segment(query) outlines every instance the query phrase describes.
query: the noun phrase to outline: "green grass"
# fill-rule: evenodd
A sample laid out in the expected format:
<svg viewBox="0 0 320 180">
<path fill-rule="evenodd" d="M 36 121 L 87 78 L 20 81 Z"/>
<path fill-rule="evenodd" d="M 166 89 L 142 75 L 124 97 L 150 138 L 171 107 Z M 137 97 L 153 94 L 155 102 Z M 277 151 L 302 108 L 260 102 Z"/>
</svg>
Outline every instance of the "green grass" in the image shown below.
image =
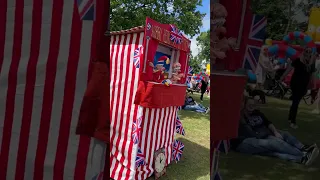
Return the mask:
<svg viewBox="0 0 320 180">
<path fill-rule="evenodd" d="M 181 110 L 179 113 L 185 130 L 185 136 L 177 135 L 177 139 L 181 141 L 185 146 L 182 158 L 178 163 L 173 163 L 168 166 L 166 175 L 160 178 L 162 180 L 208 180 L 210 172 L 210 158 L 209 154 L 210 142 L 210 127 L 209 114 L 203 114 L 195 112 Z M 209 106 L 209 98 L 205 94 L 203 105 L 207 107 Z M 200 102 L 200 97 L 198 94 L 194 94 L 193 97 L 197 102 Z"/>
<path fill-rule="evenodd" d="M 219 163 L 219 167 L 222 178 L 226 180 L 316 180 L 320 179 L 320 158 L 317 159 L 314 164 L 308 167 L 298 164 L 284 161 L 279 159 L 273 158 L 246 155 L 233 152 L 231 152 L 227 155 L 221 155 Z M 287 120 L 288 112 L 290 105 L 290 101 L 268 98 L 267 100 L 267 104 L 260 108 L 275 125 L 279 129 L 285 130 L 296 136 L 298 139 L 304 143 L 310 143 L 315 142 L 320 146 L 320 115 L 309 114 L 313 107 L 307 105 L 302 101 L 300 105 L 297 120 L 300 129 L 295 130 L 289 129 Z"/>
</svg>

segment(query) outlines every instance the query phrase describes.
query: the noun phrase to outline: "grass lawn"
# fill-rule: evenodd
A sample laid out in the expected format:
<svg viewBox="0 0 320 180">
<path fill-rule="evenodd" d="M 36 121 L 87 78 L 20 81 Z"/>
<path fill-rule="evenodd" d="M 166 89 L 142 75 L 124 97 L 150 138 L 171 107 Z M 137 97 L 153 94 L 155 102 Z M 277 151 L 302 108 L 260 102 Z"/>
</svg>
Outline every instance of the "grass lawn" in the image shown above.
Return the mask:
<svg viewBox="0 0 320 180">
<path fill-rule="evenodd" d="M 210 127 L 209 114 L 203 114 L 195 112 L 185 111 L 183 110 L 179 113 L 185 130 L 186 136 L 177 135 L 176 138 L 184 143 L 185 146 L 182 158 L 178 163 L 174 163 L 170 164 L 167 168 L 167 174 L 160 180 L 206 180 L 210 179 L 209 174 L 210 176 L 210 158 L 209 154 L 210 142 Z M 209 106 L 209 98 L 205 94 L 203 105 L 207 107 Z M 197 102 L 200 102 L 200 94 L 194 94 L 193 97 Z"/>
<path fill-rule="evenodd" d="M 320 157 L 312 165 L 308 167 L 294 163 L 288 162 L 274 158 L 263 157 L 246 155 L 233 152 L 231 152 L 227 155 L 221 155 L 219 163 L 219 167 L 222 178 L 226 180 L 316 180 L 320 179 Z M 267 105 L 264 105 L 261 109 L 266 115 L 275 125 L 279 129 L 288 131 L 304 143 L 309 143 L 316 142 L 320 147 L 320 115 L 314 115 L 310 113 L 313 107 L 307 105 L 302 101 L 300 105 L 297 121 L 299 128 L 298 130 L 289 129 L 287 120 L 288 112 L 290 105 L 290 101 L 271 98 L 267 98 Z"/>
</svg>

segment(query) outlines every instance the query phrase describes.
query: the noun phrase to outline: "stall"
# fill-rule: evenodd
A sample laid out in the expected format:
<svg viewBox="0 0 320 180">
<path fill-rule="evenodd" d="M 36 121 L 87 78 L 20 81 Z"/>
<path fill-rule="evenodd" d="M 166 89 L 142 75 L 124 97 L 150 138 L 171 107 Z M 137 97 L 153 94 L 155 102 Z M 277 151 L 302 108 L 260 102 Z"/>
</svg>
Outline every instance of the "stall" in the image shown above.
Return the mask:
<svg viewBox="0 0 320 180">
<path fill-rule="evenodd" d="M 111 178 L 116 180 L 121 179 L 146 179 L 152 175 L 159 177 L 165 173 L 165 167 L 171 163 L 180 160 L 184 146 L 180 141 L 174 139 L 175 133 L 179 133 L 183 135 L 185 133 L 177 113 L 180 106 L 184 104 L 185 94 L 187 87 L 185 84 L 188 71 L 188 63 L 190 51 L 190 41 L 173 24 L 161 24 L 147 17 L 145 26 L 137 27 L 127 30 L 111 32 L 110 61 L 111 78 L 110 87 L 110 113 L 111 119 L 110 136 L 110 168 Z"/>
</svg>

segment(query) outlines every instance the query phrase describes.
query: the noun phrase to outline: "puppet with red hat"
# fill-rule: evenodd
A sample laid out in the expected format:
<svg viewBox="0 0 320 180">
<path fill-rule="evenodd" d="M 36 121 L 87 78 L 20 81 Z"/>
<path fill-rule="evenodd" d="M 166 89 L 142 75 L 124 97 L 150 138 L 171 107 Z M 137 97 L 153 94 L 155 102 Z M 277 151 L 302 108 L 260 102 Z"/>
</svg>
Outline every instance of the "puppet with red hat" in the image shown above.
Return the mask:
<svg viewBox="0 0 320 180">
<path fill-rule="evenodd" d="M 164 69 L 164 64 L 168 64 L 170 63 L 170 59 L 166 56 L 162 56 L 160 57 L 159 57 L 156 65 L 155 65 L 151 62 L 150 61 L 149 65 L 154 68 L 153 73 L 153 81 L 156 82 L 160 83 L 165 79 L 164 77 L 165 67 Z"/>
</svg>

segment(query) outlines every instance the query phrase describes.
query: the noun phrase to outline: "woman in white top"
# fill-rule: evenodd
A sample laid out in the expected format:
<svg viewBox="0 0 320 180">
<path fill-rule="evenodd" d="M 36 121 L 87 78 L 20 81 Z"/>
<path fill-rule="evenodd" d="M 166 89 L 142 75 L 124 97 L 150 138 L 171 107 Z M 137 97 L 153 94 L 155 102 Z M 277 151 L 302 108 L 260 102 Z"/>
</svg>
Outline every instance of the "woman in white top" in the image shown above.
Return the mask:
<svg viewBox="0 0 320 180">
<path fill-rule="evenodd" d="M 257 85 L 259 89 L 263 89 L 262 88 L 266 79 L 267 73 L 273 70 L 273 66 L 271 61 L 270 60 L 268 56 L 268 47 L 267 45 L 263 45 L 261 49 L 259 59 L 259 61 L 257 65 L 255 73 L 257 78 Z"/>
</svg>

